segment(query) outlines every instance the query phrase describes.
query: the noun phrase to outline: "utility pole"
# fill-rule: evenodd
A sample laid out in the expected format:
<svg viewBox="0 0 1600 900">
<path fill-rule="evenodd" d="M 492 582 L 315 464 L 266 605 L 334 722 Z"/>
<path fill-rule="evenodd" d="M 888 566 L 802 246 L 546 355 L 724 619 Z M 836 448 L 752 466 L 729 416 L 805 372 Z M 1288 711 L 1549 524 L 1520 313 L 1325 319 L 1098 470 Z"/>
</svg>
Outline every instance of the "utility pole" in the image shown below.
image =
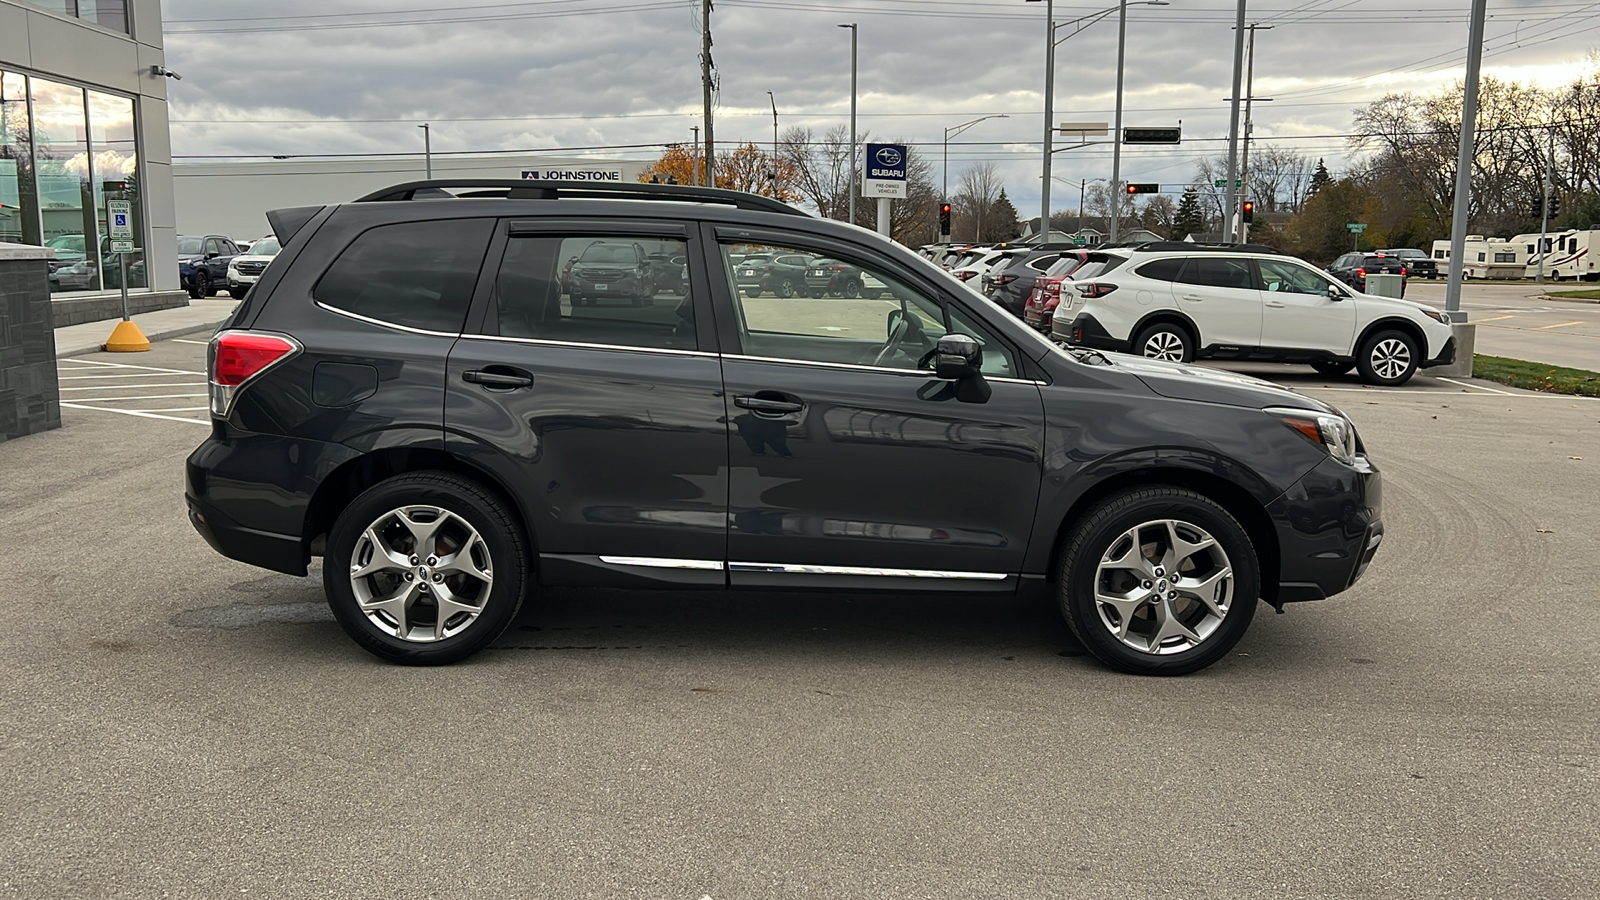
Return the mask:
<svg viewBox="0 0 1600 900">
<path fill-rule="evenodd" d="M 848 187 L 848 221 L 855 225 L 856 213 L 857 171 L 857 97 L 858 75 L 858 25 L 854 23 L 838 25 L 838 27 L 850 29 L 852 33 L 851 42 L 851 103 L 850 126 L 850 181 Z"/>
<path fill-rule="evenodd" d="M 710 28 L 712 5 L 711 0 L 702 0 L 702 51 L 701 58 L 705 136 L 704 151 L 707 186 L 715 187 L 714 173 L 715 167 L 712 102 L 713 85 L 711 49 L 712 41 Z"/>
<path fill-rule="evenodd" d="M 1464 86 L 1462 127 L 1458 150 L 1454 206 L 1446 294 L 1446 314 L 1453 324 L 1465 324 L 1466 316 L 1460 309 L 1462 276 L 1464 272 L 1465 241 L 1470 203 L 1473 153 L 1486 13 L 1486 0 L 1472 0 Z M 1470 354 L 1465 360 L 1470 368 Z"/>
<path fill-rule="evenodd" d="M 426 123 L 417 126 L 424 131 L 425 147 L 425 174 L 427 179 L 431 180 L 432 176 L 431 169 L 431 140 L 430 125 Z"/>
<path fill-rule="evenodd" d="M 700 164 L 700 143 L 699 138 L 700 126 L 691 126 L 693 137 L 691 148 L 692 166 L 691 176 L 695 185 L 701 185 Z"/>
<path fill-rule="evenodd" d="M 1238 0 L 1236 17 L 1230 125 L 1225 190 L 1225 224 L 1223 230 L 1230 240 L 1236 240 L 1237 232 L 1239 205 L 1236 183 L 1238 176 L 1238 142 L 1240 126 L 1241 99 L 1245 34 L 1246 0 Z"/>
<path fill-rule="evenodd" d="M 1249 191 L 1249 153 L 1253 130 L 1252 105 L 1253 99 L 1253 62 L 1256 32 L 1259 28 L 1269 30 L 1275 26 L 1252 23 L 1248 28 L 1249 32 L 1247 57 L 1248 57 L 1246 78 L 1243 144 L 1239 179 L 1244 196 L 1248 199 Z M 1250 226 L 1241 220 L 1240 228 L 1241 240 L 1248 241 Z"/>
<path fill-rule="evenodd" d="M 1041 242 L 1048 243 L 1049 236 L 1050 200 L 1052 181 L 1052 166 L 1054 126 L 1053 121 L 1053 91 L 1055 28 L 1053 17 L 1053 0 L 1046 0 L 1047 14 L 1044 101 L 1044 125 L 1041 192 L 1041 211 L 1040 236 Z"/>
<path fill-rule="evenodd" d="M 778 165 L 779 167 L 778 113 L 775 103 L 775 98 L 772 91 L 767 91 L 772 105 L 773 119 L 773 146 L 771 164 L 771 172 L 770 183 L 773 196 L 777 197 Z"/>
<path fill-rule="evenodd" d="M 1541 288 L 1544 284 L 1545 274 L 1545 261 L 1548 249 L 1548 234 L 1551 198 L 1553 193 L 1553 160 L 1554 128 L 1552 124 L 1547 131 L 1548 139 L 1547 161 L 1543 192 L 1541 216 L 1541 232 L 1538 247 L 1540 254 L 1537 276 L 1537 282 Z"/>
<path fill-rule="evenodd" d="M 1120 159 L 1123 140 L 1122 125 L 1127 0 L 1120 0 L 1118 51 L 1113 141 L 1113 165 L 1110 205 L 1111 219 L 1109 229 L 1109 240 L 1114 243 L 1118 241 L 1120 228 L 1122 185 L 1120 181 Z"/>
</svg>

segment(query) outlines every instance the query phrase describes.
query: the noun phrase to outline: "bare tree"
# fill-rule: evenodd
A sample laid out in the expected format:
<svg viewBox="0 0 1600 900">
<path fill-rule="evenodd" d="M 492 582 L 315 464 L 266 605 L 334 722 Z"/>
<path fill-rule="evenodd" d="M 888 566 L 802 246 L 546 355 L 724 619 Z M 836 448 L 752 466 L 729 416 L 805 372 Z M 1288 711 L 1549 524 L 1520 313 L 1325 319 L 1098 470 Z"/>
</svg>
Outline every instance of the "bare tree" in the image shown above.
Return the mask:
<svg viewBox="0 0 1600 900">
<path fill-rule="evenodd" d="M 825 218 L 844 219 L 847 215 L 850 185 L 850 141 L 848 127 L 840 124 L 817 136 L 808 128 L 797 126 L 786 129 L 779 143 L 779 157 L 792 173 L 794 189 Z"/>
<path fill-rule="evenodd" d="M 971 225 L 974 240 L 982 241 L 986 226 L 991 226 L 989 219 L 992 210 L 1004 186 L 996 166 L 988 161 L 969 167 L 963 174 L 952 202 L 958 213 L 958 225 L 963 232 Z M 995 228 L 989 227 L 989 233 L 995 233 Z"/>
</svg>

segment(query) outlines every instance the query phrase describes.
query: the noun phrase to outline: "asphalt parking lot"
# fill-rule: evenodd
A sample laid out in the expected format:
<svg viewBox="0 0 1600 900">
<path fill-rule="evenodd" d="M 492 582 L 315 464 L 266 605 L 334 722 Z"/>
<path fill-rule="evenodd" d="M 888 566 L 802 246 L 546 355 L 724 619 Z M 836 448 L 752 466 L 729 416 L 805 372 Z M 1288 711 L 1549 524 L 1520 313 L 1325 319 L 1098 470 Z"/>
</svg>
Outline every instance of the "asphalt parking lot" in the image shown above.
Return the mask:
<svg viewBox="0 0 1600 900">
<path fill-rule="evenodd" d="M 704 898 L 883 897 L 1574 897 L 1600 896 L 1600 617 L 1593 616 L 1600 561 L 1594 518 L 1600 460 L 1600 402 L 1422 376 L 1400 389 L 1378 389 L 1288 366 L 1238 366 L 1342 406 L 1386 474 L 1386 542 L 1365 579 L 1343 597 L 1274 614 L 1265 606 L 1231 657 L 1192 677 L 1164 680 L 1114 675 L 1085 656 L 1051 606 L 1033 600 L 556 591 L 526 610 L 493 650 L 443 670 L 381 665 L 345 638 L 325 609 L 319 582 L 251 569 L 214 554 L 184 520 L 181 462 L 207 430 L 201 341 L 160 341 L 151 352 L 62 359 L 64 429 L 0 445 L 0 532 L 18 565 L 3 583 L 11 625 L 1 632 L 0 735 L 7 786 L 0 804 L 0 895 L 23 897 L 479 897 L 483 896 Z"/>
</svg>

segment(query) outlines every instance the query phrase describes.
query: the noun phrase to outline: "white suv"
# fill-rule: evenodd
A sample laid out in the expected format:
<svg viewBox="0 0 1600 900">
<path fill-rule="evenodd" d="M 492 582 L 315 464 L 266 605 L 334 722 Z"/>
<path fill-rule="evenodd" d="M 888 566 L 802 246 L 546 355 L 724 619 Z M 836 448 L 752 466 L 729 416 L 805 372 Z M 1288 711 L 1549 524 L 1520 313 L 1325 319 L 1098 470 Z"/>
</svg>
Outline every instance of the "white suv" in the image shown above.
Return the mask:
<svg viewBox="0 0 1600 900">
<path fill-rule="evenodd" d="M 1452 363 L 1457 349 L 1445 313 L 1430 307 L 1361 293 L 1298 259 L 1258 246 L 1211 247 L 1174 241 L 1101 251 L 1108 259 L 1099 274 L 1066 288 L 1053 318 L 1053 334 L 1066 343 L 1175 361 L 1207 357 L 1308 363 L 1324 375 L 1342 374 L 1355 366 L 1368 383 L 1396 386 L 1409 380 L 1418 368 Z"/>
</svg>

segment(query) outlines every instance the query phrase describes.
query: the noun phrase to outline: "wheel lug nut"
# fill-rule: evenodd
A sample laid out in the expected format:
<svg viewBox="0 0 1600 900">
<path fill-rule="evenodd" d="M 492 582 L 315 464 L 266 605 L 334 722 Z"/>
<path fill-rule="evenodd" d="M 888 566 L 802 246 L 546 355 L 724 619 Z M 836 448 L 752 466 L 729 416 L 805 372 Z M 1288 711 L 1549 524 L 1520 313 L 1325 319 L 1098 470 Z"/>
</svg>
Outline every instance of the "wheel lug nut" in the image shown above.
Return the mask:
<svg viewBox="0 0 1600 900">
<path fill-rule="evenodd" d="M 413 565 L 420 564 L 420 557 L 414 555 L 410 557 L 410 563 Z"/>
<path fill-rule="evenodd" d="M 422 592 L 428 592 L 429 588 L 428 584 L 425 582 L 419 584 L 419 590 Z"/>
<path fill-rule="evenodd" d="M 427 565 L 431 566 L 436 565 L 438 561 L 437 557 L 431 556 L 427 558 Z"/>
<path fill-rule="evenodd" d="M 408 582 L 414 581 L 415 577 L 413 573 L 407 572 L 404 576 L 405 580 Z"/>
<path fill-rule="evenodd" d="M 438 583 L 443 581 L 443 575 L 438 573 L 434 573 L 432 577 L 433 582 Z"/>
<path fill-rule="evenodd" d="M 1143 589 L 1149 589 L 1153 587 L 1153 583 L 1154 582 L 1147 580 L 1142 583 Z"/>
</svg>

